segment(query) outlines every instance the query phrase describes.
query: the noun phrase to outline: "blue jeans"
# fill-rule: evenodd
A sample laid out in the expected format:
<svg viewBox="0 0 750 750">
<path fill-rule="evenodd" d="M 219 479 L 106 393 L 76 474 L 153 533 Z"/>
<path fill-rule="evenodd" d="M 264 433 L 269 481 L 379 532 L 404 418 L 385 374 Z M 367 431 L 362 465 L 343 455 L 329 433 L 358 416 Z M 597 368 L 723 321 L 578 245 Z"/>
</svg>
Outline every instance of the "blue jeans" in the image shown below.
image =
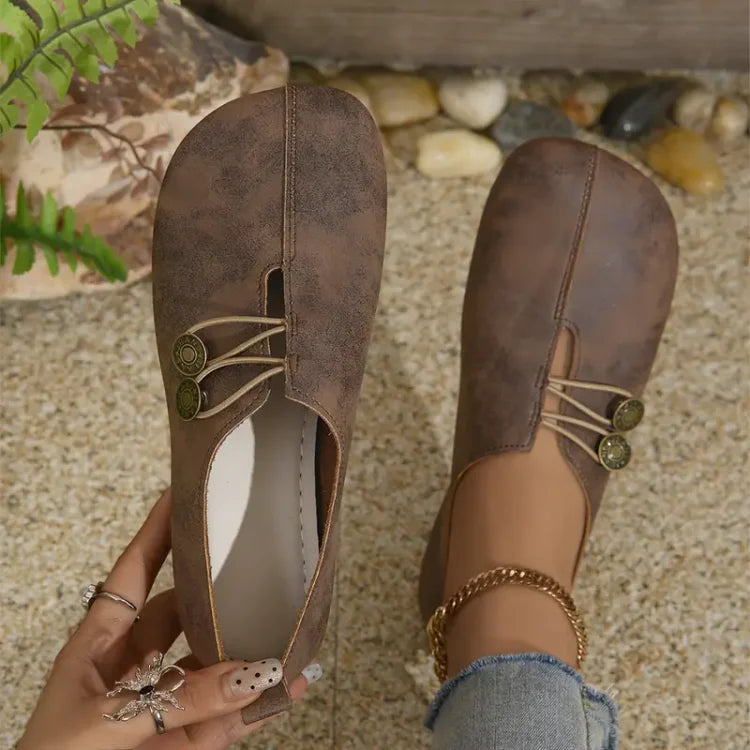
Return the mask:
<svg viewBox="0 0 750 750">
<path fill-rule="evenodd" d="M 617 746 L 617 709 L 611 698 L 604 693 L 586 685 L 577 671 L 555 657 L 539 653 L 529 653 L 485 657 L 478 659 L 442 686 L 431 707 L 426 724 L 433 732 L 432 750 L 615 750 Z"/>
</svg>

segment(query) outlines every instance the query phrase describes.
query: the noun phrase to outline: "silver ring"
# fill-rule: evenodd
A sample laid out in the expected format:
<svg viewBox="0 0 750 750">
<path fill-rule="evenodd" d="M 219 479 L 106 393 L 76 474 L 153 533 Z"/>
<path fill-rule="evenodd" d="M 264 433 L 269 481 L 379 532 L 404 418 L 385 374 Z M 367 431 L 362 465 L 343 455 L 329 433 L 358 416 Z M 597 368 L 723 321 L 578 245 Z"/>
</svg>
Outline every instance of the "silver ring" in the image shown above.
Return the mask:
<svg viewBox="0 0 750 750">
<path fill-rule="evenodd" d="M 137 668 L 133 679 L 117 681 L 113 689 L 105 695 L 110 698 L 118 696 L 122 692 L 136 693 L 136 697 L 114 713 L 102 715 L 106 719 L 116 721 L 128 721 L 148 711 L 151 715 L 158 735 L 166 732 L 162 712 L 166 712 L 170 706 L 180 710 L 184 710 L 173 693 L 185 684 L 185 671 L 176 665 L 163 666 L 163 655 L 158 653 L 146 668 Z M 169 672 L 176 672 L 180 678 L 175 685 L 167 689 L 158 689 L 158 684 Z"/>
<path fill-rule="evenodd" d="M 112 592 L 103 590 L 104 582 L 101 581 L 96 584 L 90 584 L 82 591 L 81 598 L 81 603 L 84 608 L 89 609 L 97 598 L 106 598 L 110 600 L 124 605 L 133 611 L 137 611 L 136 605 L 124 597 Z"/>
<path fill-rule="evenodd" d="M 168 730 L 166 730 L 161 712 L 155 707 L 151 706 L 150 711 L 156 727 L 157 734 L 164 734 Z"/>
</svg>

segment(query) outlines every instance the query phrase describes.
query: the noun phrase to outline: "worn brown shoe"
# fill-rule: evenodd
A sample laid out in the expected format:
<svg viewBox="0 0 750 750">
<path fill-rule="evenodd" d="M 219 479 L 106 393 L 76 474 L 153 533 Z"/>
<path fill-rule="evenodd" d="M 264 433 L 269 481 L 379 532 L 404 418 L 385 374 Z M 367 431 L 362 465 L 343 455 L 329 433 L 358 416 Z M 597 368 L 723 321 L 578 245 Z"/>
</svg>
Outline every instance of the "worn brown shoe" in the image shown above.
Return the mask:
<svg viewBox="0 0 750 750">
<path fill-rule="evenodd" d="M 285 680 L 244 711 L 248 723 L 289 707 L 287 685 L 314 657 L 324 635 L 333 586 L 341 496 L 356 407 L 381 277 L 386 211 L 385 176 L 379 132 L 367 111 L 352 96 L 335 89 L 291 86 L 245 97 L 223 106 L 200 122 L 178 147 L 164 179 L 155 219 L 153 272 L 155 325 L 171 429 L 174 571 L 180 619 L 193 652 L 204 665 L 227 658 L 251 660 L 277 656 L 283 662 Z"/>
<path fill-rule="evenodd" d="M 597 510 L 610 472 L 624 468 L 632 456 L 626 433 L 638 424 L 644 411 L 640 398 L 650 372 L 672 300 L 677 268 L 677 239 L 671 211 L 655 185 L 635 169 L 605 151 L 571 139 L 541 139 L 522 146 L 509 157 L 489 195 L 478 234 L 467 285 L 463 314 L 461 381 L 455 439 L 452 485 L 437 519 L 424 558 L 420 586 L 420 603 L 425 620 L 455 592 L 446 590 L 446 565 L 456 489 L 468 470 L 487 457 L 532 450 L 540 430 L 548 429 L 557 434 L 557 446 L 579 483 L 587 505 L 581 552 Z M 563 330 L 569 330 L 573 347 L 568 370 L 562 378 L 549 375 L 558 340 Z M 544 411 L 545 395 L 553 395 L 560 405 L 559 411 Z M 508 571 L 494 577 L 510 580 L 515 574 Z M 585 638 L 578 641 L 585 654 Z"/>
</svg>

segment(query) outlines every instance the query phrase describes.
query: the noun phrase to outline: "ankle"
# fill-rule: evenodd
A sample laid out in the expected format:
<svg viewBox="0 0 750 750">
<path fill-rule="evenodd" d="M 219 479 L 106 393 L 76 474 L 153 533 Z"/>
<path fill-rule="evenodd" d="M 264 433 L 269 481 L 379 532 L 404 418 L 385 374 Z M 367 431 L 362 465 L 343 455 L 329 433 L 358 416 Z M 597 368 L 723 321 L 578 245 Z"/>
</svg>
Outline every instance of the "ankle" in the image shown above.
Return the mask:
<svg viewBox="0 0 750 750">
<path fill-rule="evenodd" d="M 571 589 L 586 525 L 586 505 L 580 487 L 567 466 L 560 467 L 537 449 L 532 452 L 488 457 L 470 469 L 459 482 L 454 500 L 445 590 L 448 597 L 476 575 L 498 566 L 517 566 L 530 568 L 551 577 L 567 590 Z M 556 440 L 549 432 L 538 437 L 538 443 Z"/>
<path fill-rule="evenodd" d="M 552 598 L 540 591 L 508 584 L 485 592 L 469 603 L 448 623 L 447 640 L 448 672 L 451 677 L 482 656 L 522 653 L 546 653 L 561 659 L 575 668 L 577 664 L 577 641 L 575 633 L 562 607 Z"/>
<path fill-rule="evenodd" d="M 531 450 L 488 456 L 469 468 L 459 480 L 453 504 L 444 594 L 447 599 L 476 575 L 500 566 L 515 566 L 529 568 L 552 578 L 567 591 L 571 590 L 587 526 L 587 501 L 578 480 L 560 449 L 557 434 L 550 430 L 538 429 Z M 553 654 L 573 665 L 577 663 L 576 636 L 564 610 L 554 599 L 539 591 L 515 585 L 502 585 L 480 595 L 457 614 L 447 633 L 449 671 L 454 672 L 480 656 L 531 651 Z M 565 376 L 569 369 L 571 338 L 563 334 L 558 343 L 551 369 L 552 373 Z M 559 397 L 547 392 L 543 408 L 552 411 L 559 410 Z"/>
<path fill-rule="evenodd" d="M 451 529 L 450 547 L 444 594 L 447 599 L 476 575 L 501 566 L 525 567 L 547 575 L 570 593 L 586 524 L 585 500 L 576 480 L 560 456 L 552 433 L 540 434 L 533 452 L 489 457 L 470 469 L 457 486 Z M 544 593 L 516 585 L 502 585 L 480 595 L 459 612 L 448 625 L 447 642 L 449 673 L 454 674 L 477 658 L 488 655 L 533 652 L 552 654 L 573 666 L 577 665 L 577 639 L 566 614 L 556 601 Z"/>
</svg>

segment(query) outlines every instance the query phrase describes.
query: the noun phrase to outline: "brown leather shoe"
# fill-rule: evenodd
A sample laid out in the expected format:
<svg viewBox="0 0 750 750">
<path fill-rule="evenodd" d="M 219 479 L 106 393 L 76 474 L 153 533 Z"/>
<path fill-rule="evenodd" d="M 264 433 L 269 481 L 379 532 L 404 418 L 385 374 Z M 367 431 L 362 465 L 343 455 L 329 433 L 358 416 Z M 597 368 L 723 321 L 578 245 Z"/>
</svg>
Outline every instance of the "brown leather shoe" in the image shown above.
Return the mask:
<svg viewBox="0 0 750 750">
<path fill-rule="evenodd" d="M 194 654 L 205 665 L 227 658 L 253 660 L 276 656 L 283 661 L 285 681 L 244 710 L 247 723 L 286 709 L 291 704 L 286 685 L 312 661 L 323 638 L 330 605 L 338 543 L 340 501 L 356 407 L 379 289 L 384 247 L 386 188 L 380 135 L 368 112 L 352 96 L 335 89 L 291 86 L 237 99 L 209 115 L 188 134 L 174 155 L 164 179 L 155 220 L 153 274 L 156 333 L 171 427 L 174 571 L 180 619 Z"/>
<path fill-rule="evenodd" d="M 510 155 L 489 195 L 479 230 L 467 284 L 462 323 L 462 368 L 453 464 L 453 482 L 435 524 L 423 562 L 419 601 L 426 620 L 452 592 L 443 588 L 455 488 L 466 470 L 487 456 L 532 449 L 538 429 L 547 428 L 558 432 L 558 446 L 579 482 L 587 502 L 586 537 L 599 506 L 610 472 L 624 468 L 632 454 L 625 435 L 644 415 L 639 397 L 644 389 L 671 304 L 676 275 L 678 251 L 674 222 L 667 204 L 655 185 L 639 172 L 607 152 L 575 140 L 545 138 L 525 144 Z M 574 348 L 570 370 L 564 379 L 548 375 L 560 332 L 570 330 Z M 562 396 L 560 413 L 544 413 L 543 404 L 547 391 Z"/>
</svg>

